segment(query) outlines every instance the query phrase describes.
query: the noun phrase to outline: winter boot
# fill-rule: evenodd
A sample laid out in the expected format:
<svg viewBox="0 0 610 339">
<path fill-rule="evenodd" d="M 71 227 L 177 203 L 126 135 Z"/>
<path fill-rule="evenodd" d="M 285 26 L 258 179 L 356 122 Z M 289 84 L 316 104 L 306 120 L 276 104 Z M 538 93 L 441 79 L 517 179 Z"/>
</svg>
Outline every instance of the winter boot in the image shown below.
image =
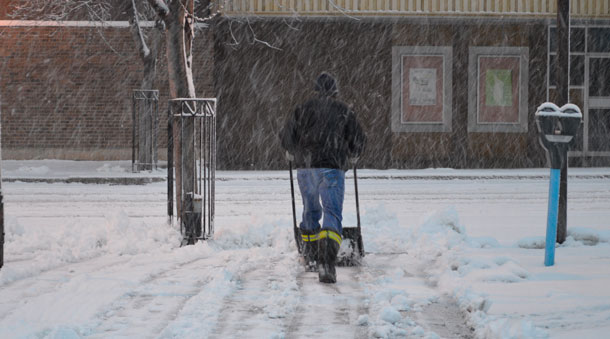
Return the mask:
<svg viewBox="0 0 610 339">
<path fill-rule="evenodd" d="M 318 267 L 319 281 L 325 283 L 336 283 L 336 274 L 335 265 L 341 241 L 341 236 L 333 231 L 324 230 L 319 233 L 318 248 Z"/>
<path fill-rule="evenodd" d="M 316 231 L 311 232 L 305 231 L 301 231 L 302 243 L 303 246 L 302 251 L 303 258 L 305 263 L 305 267 L 307 271 L 312 272 L 316 272 L 316 265 L 318 258 L 318 235 Z"/>
</svg>

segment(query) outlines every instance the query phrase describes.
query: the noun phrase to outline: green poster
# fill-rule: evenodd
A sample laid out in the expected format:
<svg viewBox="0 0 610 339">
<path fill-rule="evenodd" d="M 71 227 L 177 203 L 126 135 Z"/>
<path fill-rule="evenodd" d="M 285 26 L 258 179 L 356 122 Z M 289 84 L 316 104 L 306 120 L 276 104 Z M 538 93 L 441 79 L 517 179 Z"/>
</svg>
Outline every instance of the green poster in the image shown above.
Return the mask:
<svg viewBox="0 0 610 339">
<path fill-rule="evenodd" d="M 485 98 L 486 98 L 485 103 L 488 107 L 498 106 L 509 107 L 513 105 L 512 86 L 512 70 L 508 69 L 489 69 L 486 71 Z"/>
</svg>

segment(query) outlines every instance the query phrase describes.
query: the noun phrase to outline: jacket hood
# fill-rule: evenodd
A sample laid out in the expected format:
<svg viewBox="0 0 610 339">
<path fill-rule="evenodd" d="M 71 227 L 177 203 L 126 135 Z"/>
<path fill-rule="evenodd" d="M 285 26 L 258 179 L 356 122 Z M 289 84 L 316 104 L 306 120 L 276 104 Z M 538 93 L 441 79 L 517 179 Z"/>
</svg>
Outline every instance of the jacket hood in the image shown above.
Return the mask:
<svg viewBox="0 0 610 339">
<path fill-rule="evenodd" d="M 328 96 L 333 97 L 338 94 L 338 89 L 336 81 L 334 77 L 326 72 L 322 72 L 318 77 L 316 81 L 315 87 L 315 91 L 324 96 Z"/>
</svg>

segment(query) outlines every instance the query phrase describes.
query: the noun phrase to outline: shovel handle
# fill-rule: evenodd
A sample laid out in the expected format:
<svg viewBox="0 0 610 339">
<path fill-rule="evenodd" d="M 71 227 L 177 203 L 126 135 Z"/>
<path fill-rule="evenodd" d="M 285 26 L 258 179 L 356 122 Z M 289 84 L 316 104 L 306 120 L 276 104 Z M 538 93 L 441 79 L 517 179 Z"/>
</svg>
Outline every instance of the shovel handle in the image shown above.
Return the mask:
<svg viewBox="0 0 610 339">
<path fill-rule="evenodd" d="M 360 218 L 359 199 L 358 187 L 357 176 L 357 169 L 355 165 L 354 166 L 353 171 L 354 171 L 354 175 L 355 195 L 356 206 L 357 218 L 357 226 L 360 233 L 361 223 Z"/>
<path fill-rule="evenodd" d="M 293 228 L 295 239 L 295 240 L 297 247 L 299 253 L 302 253 L 301 244 L 300 238 L 299 240 L 300 233 L 297 227 L 296 215 L 295 200 L 295 196 L 293 178 L 293 168 L 292 161 L 289 161 L 290 184 L 291 190 L 292 211 L 293 217 Z"/>
<path fill-rule="evenodd" d="M 363 242 L 361 228 L 360 212 L 359 203 L 359 195 L 358 191 L 357 174 L 357 168 L 355 163 L 354 165 L 354 174 L 355 196 L 356 204 L 357 220 L 357 224 L 358 236 L 357 240 L 361 258 L 362 257 L 364 257 L 365 253 L 363 245 Z"/>
</svg>

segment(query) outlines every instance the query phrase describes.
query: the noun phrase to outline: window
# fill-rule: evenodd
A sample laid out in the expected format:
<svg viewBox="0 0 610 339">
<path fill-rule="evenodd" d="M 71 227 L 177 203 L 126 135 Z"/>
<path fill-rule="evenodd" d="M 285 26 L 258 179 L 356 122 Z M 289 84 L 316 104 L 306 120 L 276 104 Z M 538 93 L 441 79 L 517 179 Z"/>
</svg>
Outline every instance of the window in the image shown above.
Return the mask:
<svg viewBox="0 0 610 339">
<path fill-rule="evenodd" d="M 528 47 L 470 47 L 469 51 L 468 132 L 493 132 L 520 133 L 527 132 L 528 74 Z"/>
<path fill-rule="evenodd" d="M 607 53 L 610 52 L 610 28 L 606 27 L 593 27 L 589 29 L 588 39 L 589 38 L 588 44 L 588 48 L 589 52 Z"/>
<path fill-rule="evenodd" d="M 393 132 L 451 132 L 452 92 L 452 73 L 451 69 L 452 51 L 451 47 L 411 46 L 397 46 L 392 48 L 392 115 L 391 119 Z"/>
</svg>

